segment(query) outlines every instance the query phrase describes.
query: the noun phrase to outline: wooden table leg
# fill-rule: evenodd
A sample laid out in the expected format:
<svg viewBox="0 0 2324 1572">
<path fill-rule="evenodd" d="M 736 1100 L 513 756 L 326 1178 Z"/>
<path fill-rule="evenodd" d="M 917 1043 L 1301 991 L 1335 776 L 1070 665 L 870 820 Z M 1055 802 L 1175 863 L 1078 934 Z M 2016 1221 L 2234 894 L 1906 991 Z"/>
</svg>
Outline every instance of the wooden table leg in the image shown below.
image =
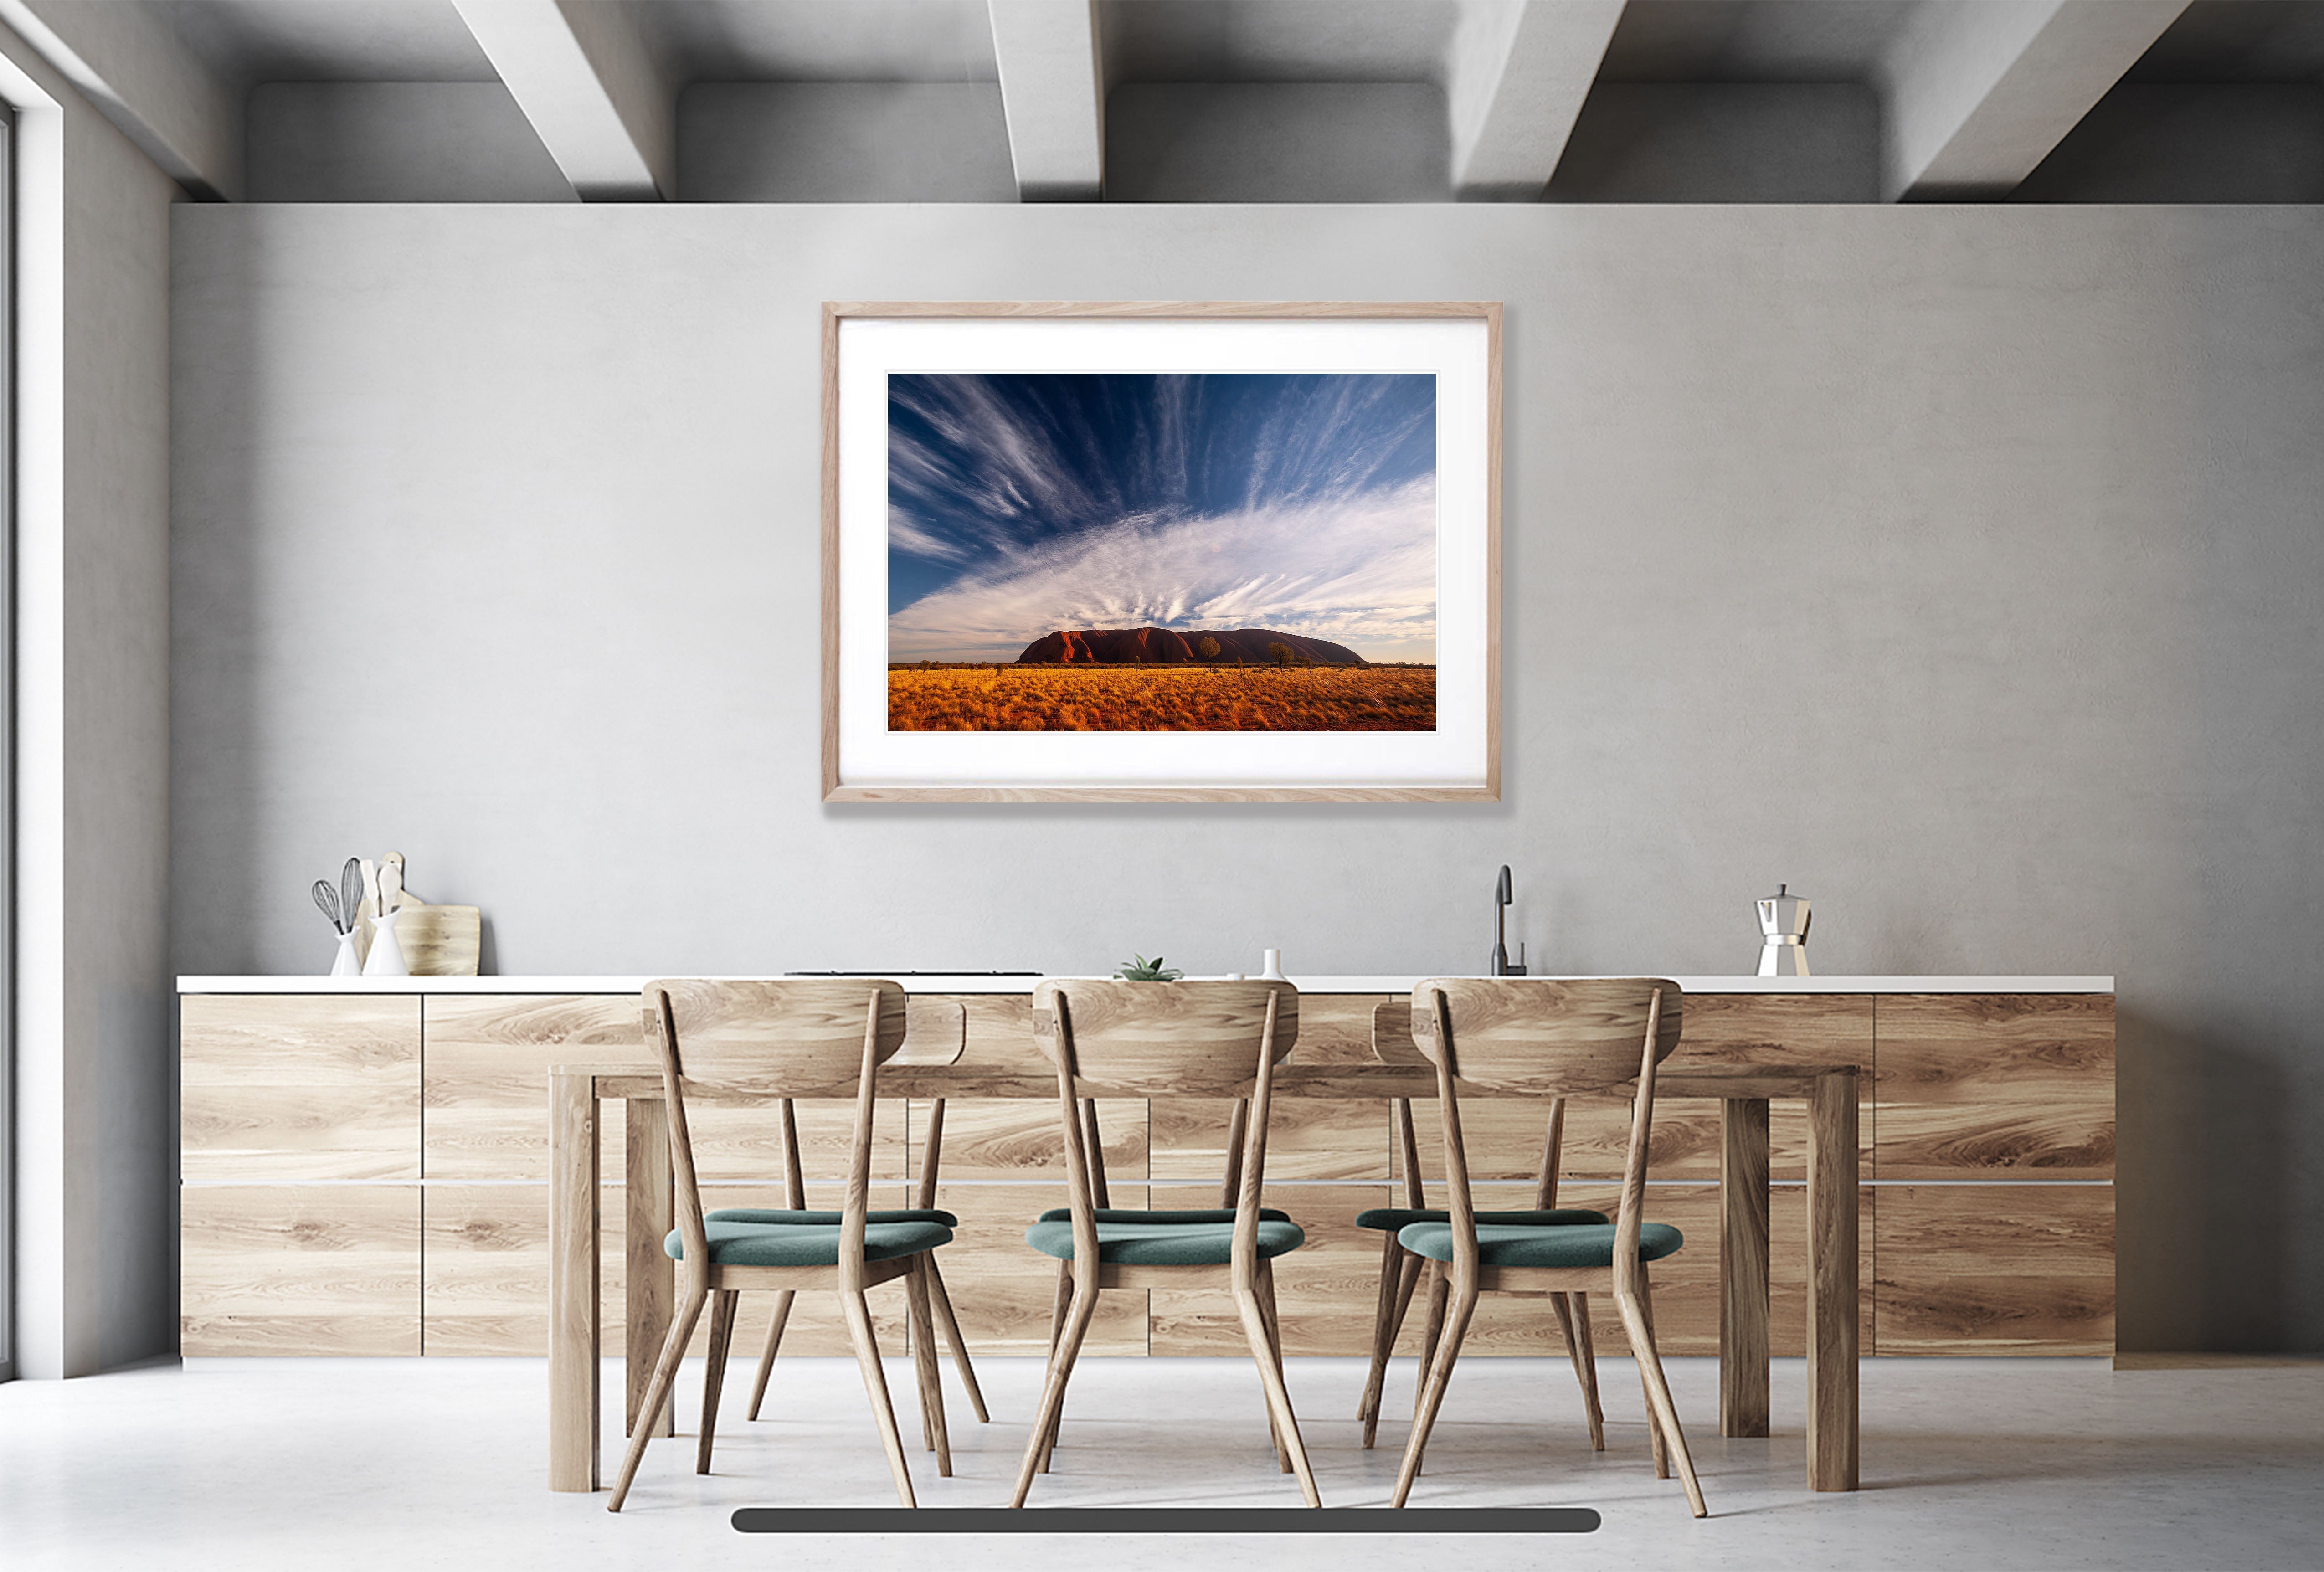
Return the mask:
<svg viewBox="0 0 2324 1572">
<path fill-rule="evenodd" d="M 597 1100 L 591 1075 L 554 1073 L 550 1084 L 551 1174 L 550 1199 L 549 1488 L 560 1492 L 590 1492 L 599 1487 L 599 1255 Z"/>
<path fill-rule="evenodd" d="M 1809 1154 L 1809 1292 L 1807 1320 L 1809 1486 L 1814 1491 L 1854 1491 L 1858 1485 L 1858 1129 L 1857 1073 L 1852 1068 L 1819 1075 L 1811 1101 Z"/>
<path fill-rule="evenodd" d="M 625 1348 L 625 1434 L 634 1433 L 640 1407 L 668 1330 L 675 1296 L 675 1264 L 667 1255 L 663 1242 L 675 1223 L 670 1147 L 664 1102 L 659 1098 L 629 1099 L 626 1118 Z M 674 1404 L 664 1402 L 650 1434 L 664 1438 L 674 1433 Z"/>
<path fill-rule="evenodd" d="M 1769 1104 L 1765 1099 L 1728 1099 L 1722 1103 L 1720 1368 L 1721 1433 L 1727 1437 L 1766 1437 L 1769 1433 Z"/>
</svg>

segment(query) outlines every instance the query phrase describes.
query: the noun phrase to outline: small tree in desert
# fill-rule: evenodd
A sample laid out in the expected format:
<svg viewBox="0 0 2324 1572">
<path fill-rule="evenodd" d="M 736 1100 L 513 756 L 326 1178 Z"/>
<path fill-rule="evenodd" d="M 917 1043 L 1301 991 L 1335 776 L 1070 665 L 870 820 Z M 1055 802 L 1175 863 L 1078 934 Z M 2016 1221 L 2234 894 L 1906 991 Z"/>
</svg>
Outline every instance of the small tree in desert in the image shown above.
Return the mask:
<svg viewBox="0 0 2324 1572">
<path fill-rule="evenodd" d="M 1287 667 L 1293 663 L 1294 652 L 1288 646 L 1277 640 L 1268 643 L 1266 653 L 1278 666 Z"/>
<path fill-rule="evenodd" d="M 1215 638 L 1205 636 L 1195 644 L 1195 651 L 1204 662 L 1217 661 L 1222 648 Z"/>
</svg>

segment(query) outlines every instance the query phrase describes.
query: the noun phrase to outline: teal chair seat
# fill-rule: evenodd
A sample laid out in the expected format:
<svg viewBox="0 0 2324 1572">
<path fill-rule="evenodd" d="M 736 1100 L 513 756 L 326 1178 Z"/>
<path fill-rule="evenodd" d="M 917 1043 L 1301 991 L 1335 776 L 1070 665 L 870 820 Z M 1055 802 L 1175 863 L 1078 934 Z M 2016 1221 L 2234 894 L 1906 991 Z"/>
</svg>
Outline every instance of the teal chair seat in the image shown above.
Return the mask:
<svg viewBox="0 0 2324 1572">
<path fill-rule="evenodd" d="M 1533 1227 L 1487 1224 L 1480 1220 L 1477 1228 L 1481 1265 L 1530 1268 L 1606 1268 L 1614 1263 L 1616 1228 L 1613 1225 Z M 1412 1224 L 1398 1232 L 1398 1242 L 1405 1249 L 1432 1261 L 1449 1262 L 1453 1258 L 1453 1231 L 1449 1222 Z M 1645 1263 L 1674 1254 L 1683 1243 L 1682 1232 L 1667 1225 L 1646 1222 L 1641 1230 L 1638 1258 Z"/>
<path fill-rule="evenodd" d="M 1233 1227 L 1231 1211 L 1223 1222 L 1213 1212 L 1146 1212 L 1110 1210 L 1098 1212 L 1099 1259 L 1107 1264 L 1164 1266 L 1225 1265 L 1231 1263 Z M 1027 1241 L 1034 1249 L 1062 1261 L 1074 1258 L 1073 1227 L 1068 1215 L 1046 1217 L 1028 1229 Z M 1269 1259 L 1296 1250 L 1305 1241 L 1304 1229 L 1277 1215 L 1259 1222 L 1258 1255 Z"/>
<path fill-rule="evenodd" d="M 1149 1210 L 1096 1209 L 1094 1215 L 1101 1225 L 1110 1222 L 1185 1224 L 1222 1223 L 1231 1225 L 1236 1218 L 1234 1208 L 1170 1210 Z M 1038 1221 L 1047 1223 L 1070 1220 L 1070 1208 L 1057 1208 L 1043 1212 Z M 1264 1207 L 1259 1210 L 1262 1222 L 1289 1223 L 1287 1212 Z"/>
<path fill-rule="evenodd" d="M 1600 1211 L 1577 1209 L 1559 1209 L 1552 1210 L 1482 1212 L 1476 1214 L 1480 1224 L 1549 1227 L 1554 1226 L 1606 1225 L 1613 1219 Z M 1378 1208 L 1360 1212 L 1355 1219 L 1356 1226 L 1368 1230 L 1400 1233 L 1403 1228 L 1416 1223 L 1449 1223 L 1449 1212 L 1443 1209 Z"/>
<path fill-rule="evenodd" d="M 705 1218 L 712 1265 L 723 1266 L 807 1267 L 838 1264 L 842 1231 L 838 1225 L 763 1224 Z M 951 1241 L 951 1228 L 931 1221 L 871 1223 L 865 1230 L 865 1260 L 884 1261 L 922 1254 Z M 665 1251 L 672 1259 L 684 1259 L 683 1234 L 675 1228 L 665 1238 Z"/>
<path fill-rule="evenodd" d="M 798 1210 L 770 1209 L 733 1208 L 706 1212 L 706 1222 L 726 1221 L 760 1224 L 838 1226 L 843 1220 L 843 1214 L 836 1210 Z M 936 1223 L 948 1228 L 957 1228 L 960 1221 L 954 1214 L 938 1209 L 908 1209 L 869 1211 L 867 1220 L 872 1224 L 914 1222 Z"/>
</svg>

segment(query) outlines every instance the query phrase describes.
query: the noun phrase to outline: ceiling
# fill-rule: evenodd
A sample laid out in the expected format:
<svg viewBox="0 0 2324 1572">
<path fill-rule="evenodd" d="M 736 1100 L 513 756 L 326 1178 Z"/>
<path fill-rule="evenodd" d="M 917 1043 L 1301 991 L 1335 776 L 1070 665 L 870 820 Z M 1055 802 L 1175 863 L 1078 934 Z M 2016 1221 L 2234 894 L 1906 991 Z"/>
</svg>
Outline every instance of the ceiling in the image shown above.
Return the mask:
<svg viewBox="0 0 2324 1572">
<path fill-rule="evenodd" d="M 1111 80 L 1137 82 L 1443 82 L 1459 29 L 1505 6 L 1508 0 L 1099 0 L 1100 27 Z M 678 81 L 993 81 L 998 71 L 985 0 L 639 0 L 630 8 L 652 51 Z M 280 81 L 480 81 L 495 76 L 451 0 L 142 0 L 168 18 L 185 45 L 221 75 L 245 85 Z M 1598 78 L 1623 82 L 1867 82 L 1926 0 L 1635 0 L 1621 13 Z M 2131 71 L 2131 79 L 2160 82 L 2312 81 L 2324 77 L 2324 0 L 2195 0 Z"/>
<path fill-rule="evenodd" d="M 982 0 L 655 0 L 634 8 L 641 32 L 678 79 L 723 81 L 816 81 L 991 82 L 998 77 L 991 29 Z"/>
<path fill-rule="evenodd" d="M 1625 7 L 1598 74 L 1600 80 L 1633 82 L 1869 82 L 1881 58 L 1913 18 L 1918 0 L 1655 0 Z"/>
<path fill-rule="evenodd" d="M 275 81 L 493 81 L 497 74 L 450 0 L 160 0 L 159 7 L 189 49 L 222 77 L 246 86 Z"/>
<path fill-rule="evenodd" d="M 2324 0 L 7 0 L 21 32 L 189 193 L 233 200 L 249 189 L 244 167 L 338 135 L 350 168 L 374 152 L 444 170 L 532 167 L 582 200 L 676 199 L 681 151 L 855 173 L 818 185 L 788 175 L 742 200 L 1019 199 L 1023 200 L 2001 200 L 2217 201 L 2324 202 Z M 402 123 L 389 109 L 282 120 L 332 84 L 501 84 L 505 95 L 369 95 L 365 102 L 438 105 Z M 885 91 L 694 95 L 695 84 L 851 84 Z M 2031 180 L 2054 153 L 2083 170 L 2080 197 Z M 1128 174 L 1140 161 L 1203 174 L 1142 188 Z M 722 114 L 716 143 L 680 136 Z M 268 130 L 250 131 L 262 87 Z"/>
<path fill-rule="evenodd" d="M 2310 0 L 2197 0 L 2128 73 L 2128 80 L 2154 82 L 2312 82 L 2324 78 L 2324 5 Z"/>
</svg>

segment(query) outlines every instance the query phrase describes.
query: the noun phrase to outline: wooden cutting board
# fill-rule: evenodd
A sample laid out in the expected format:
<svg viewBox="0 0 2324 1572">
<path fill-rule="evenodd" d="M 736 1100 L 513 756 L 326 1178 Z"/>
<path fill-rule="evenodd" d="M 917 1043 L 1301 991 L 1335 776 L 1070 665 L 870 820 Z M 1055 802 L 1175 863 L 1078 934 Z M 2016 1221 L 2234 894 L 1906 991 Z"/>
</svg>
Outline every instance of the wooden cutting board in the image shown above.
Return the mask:
<svg viewBox="0 0 2324 1572">
<path fill-rule="evenodd" d="M 417 901 L 407 893 L 396 925 L 397 937 L 410 976 L 477 976 L 481 951 L 481 909 L 473 906 L 429 905 Z M 358 956 L 368 956 L 374 928 L 373 905 L 367 898 L 358 906 L 356 933 Z"/>
</svg>

